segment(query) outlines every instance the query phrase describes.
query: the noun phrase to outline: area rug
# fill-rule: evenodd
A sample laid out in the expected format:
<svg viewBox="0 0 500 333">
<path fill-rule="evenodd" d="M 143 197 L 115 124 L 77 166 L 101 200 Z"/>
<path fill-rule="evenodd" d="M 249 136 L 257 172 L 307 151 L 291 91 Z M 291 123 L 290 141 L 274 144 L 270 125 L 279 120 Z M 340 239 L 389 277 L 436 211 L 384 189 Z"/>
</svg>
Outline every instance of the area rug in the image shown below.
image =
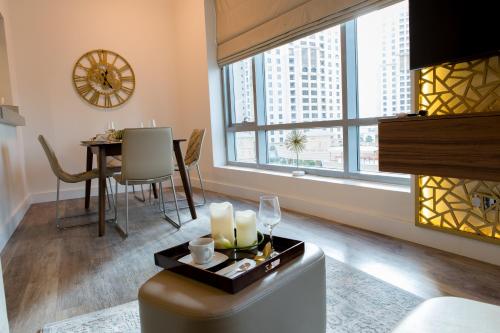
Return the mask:
<svg viewBox="0 0 500 333">
<path fill-rule="evenodd" d="M 327 333 L 343 332 L 348 333 L 369 333 L 390 332 L 405 315 L 423 301 L 421 298 L 402 290 L 331 258 L 327 257 L 326 263 L 327 281 Z M 42 329 L 40 333 L 140 333 L 140 325 L 137 300 L 125 304 L 92 313 L 79 316 L 47 325 Z"/>
</svg>

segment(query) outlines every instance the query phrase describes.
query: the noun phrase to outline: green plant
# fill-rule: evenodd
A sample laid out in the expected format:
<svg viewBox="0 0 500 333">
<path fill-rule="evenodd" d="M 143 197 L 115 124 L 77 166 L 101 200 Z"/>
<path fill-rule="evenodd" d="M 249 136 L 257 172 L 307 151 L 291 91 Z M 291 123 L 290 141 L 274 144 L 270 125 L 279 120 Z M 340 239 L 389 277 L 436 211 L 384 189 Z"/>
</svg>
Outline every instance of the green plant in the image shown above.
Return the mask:
<svg viewBox="0 0 500 333">
<path fill-rule="evenodd" d="M 296 166 L 298 169 L 299 165 L 299 153 L 300 153 L 305 149 L 305 145 L 307 142 L 307 136 L 300 131 L 294 130 L 293 129 L 287 137 L 285 143 L 286 148 L 291 151 L 295 152 L 296 156 Z"/>
<path fill-rule="evenodd" d="M 121 130 L 116 130 L 112 133 L 112 137 L 117 140 L 121 140 L 123 139 L 123 135 L 124 131 L 123 129 Z"/>
</svg>

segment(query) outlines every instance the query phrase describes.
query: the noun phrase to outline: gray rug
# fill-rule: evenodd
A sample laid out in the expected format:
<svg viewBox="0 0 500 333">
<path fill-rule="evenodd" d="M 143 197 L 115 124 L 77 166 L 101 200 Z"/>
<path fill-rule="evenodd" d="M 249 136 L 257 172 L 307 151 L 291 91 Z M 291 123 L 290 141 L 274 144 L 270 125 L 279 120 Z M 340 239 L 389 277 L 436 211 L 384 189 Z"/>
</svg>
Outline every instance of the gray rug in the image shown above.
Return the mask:
<svg viewBox="0 0 500 333">
<path fill-rule="evenodd" d="M 367 274 L 335 260 L 327 257 L 327 332 L 366 333 L 390 332 L 405 315 L 424 300 L 416 296 L 375 278 Z M 137 300 L 125 304 L 92 313 L 79 316 L 47 325 L 42 329 L 41 333 L 140 333 L 140 326 Z"/>
</svg>

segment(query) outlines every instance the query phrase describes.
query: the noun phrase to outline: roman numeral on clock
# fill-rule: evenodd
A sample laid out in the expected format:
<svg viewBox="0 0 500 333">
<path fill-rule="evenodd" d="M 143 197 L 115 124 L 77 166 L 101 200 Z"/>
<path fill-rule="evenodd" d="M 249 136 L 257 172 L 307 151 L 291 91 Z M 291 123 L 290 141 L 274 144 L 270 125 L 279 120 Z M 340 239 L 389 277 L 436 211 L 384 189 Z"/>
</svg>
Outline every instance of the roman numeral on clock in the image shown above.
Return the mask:
<svg viewBox="0 0 500 333">
<path fill-rule="evenodd" d="M 78 75 L 74 75 L 73 79 L 75 83 L 83 83 L 87 82 L 87 77 L 85 76 Z"/>
<path fill-rule="evenodd" d="M 110 95 L 105 95 L 104 98 L 104 106 L 107 107 L 112 107 L 112 104 Z"/>
<path fill-rule="evenodd" d="M 125 94 L 130 95 L 132 94 L 133 90 L 133 89 L 123 86 L 122 85 L 121 92 L 122 90 Z"/>
<path fill-rule="evenodd" d="M 77 89 L 78 93 L 82 96 L 86 96 L 92 89 L 92 87 L 88 84 L 83 84 L 85 85 L 78 86 Z"/>
<path fill-rule="evenodd" d="M 91 104 L 98 105 L 98 102 L 100 97 L 100 93 L 96 91 L 94 91 L 94 92 L 90 98 L 89 97 L 89 101 Z"/>
</svg>

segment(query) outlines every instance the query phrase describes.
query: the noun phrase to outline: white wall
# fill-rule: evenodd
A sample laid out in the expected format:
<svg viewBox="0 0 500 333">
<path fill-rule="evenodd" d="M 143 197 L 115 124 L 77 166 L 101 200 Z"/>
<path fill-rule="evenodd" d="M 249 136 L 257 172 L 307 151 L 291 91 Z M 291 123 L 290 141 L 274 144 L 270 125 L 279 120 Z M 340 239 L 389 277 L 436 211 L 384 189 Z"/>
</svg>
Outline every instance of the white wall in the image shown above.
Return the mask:
<svg viewBox="0 0 500 333">
<path fill-rule="evenodd" d="M 257 201 L 260 193 L 274 193 L 278 194 L 284 207 L 358 227 L 390 235 L 500 265 L 500 259 L 498 246 L 434 231 L 419 228 L 414 225 L 414 194 L 410 189 L 393 186 L 383 186 L 369 183 L 338 180 L 324 181 L 317 177 L 295 178 L 288 175 L 232 168 L 219 167 L 224 152 L 224 140 L 221 134 L 222 112 L 219 71 L 216 63 L 215 20 L 212 0 L 185 0 L 176 4 L 176 31 L 182 36 L 177 45 L 178 97 L 177 106 L 181 112 L 179 125 L 186 135 L 192 127 L 211 127 L 210 136 L 205 148 L 202 164 L 203 173 L 209 189 Z"/>
<path fill-rule="evenodd" d="M 2 249 L 24 215 L 29 205 L 29 199 L 26 185 L 24 167 L 24 152 L 22 136 L 22 128 L 9 126 L 0 123 L 0 250 Z M 4 45 L 0 46 L 0 63 L 1 87 L 0 94 L 6 99 L 5 104 L 17 104 L 18 100 L 16 85 L 16 77 L 13 72 L 13 68 L 15 64 L 12 49 L 11 23 L 10 16 L 5 0 L 0 0 L 0 13 L 1 17 L 0 24 L 3 19 L 3 27 L 0 28 L 0 33 L 5 35 L 0 37 L 0 42 L 4 42 Z"/>
<path fill-rule="evenodd" d="M 24 215 L 29 205 L 29 198 L 25 187 L 23 144 L 21 133 L 21 128 L 12 127 L 0 124 L 0 252 Z M 11 48 L 12 41 L 11 36 L 10 16 L 6 4 L 6 0 L 0 0 L 0 96 L 5 97 L 5 104 L 16 104 L 17 100 L 15 74 L 11 73 L 14 63 Z M 9 329 L 3 284 L 2 268 L 0 262 L 0 332 L 8 333 Z"/>
<path fill-rule="evenodd" d="M 117 128 L 137 127 L 141 121 L 146 122 L 154 118 L 159 126 L 168 126 L 176 123 L 175 92 L 176 88 L 174 55 L 176 51 L 173 22 L 172 1 L 158 0 L 94 0 L 78 1 L 56 0 L 16 0 L 9 2 L 11 16 L 16 18 L 12 23 L 16 70 L 19 86 L 19 103 L 27 122 L 24 132 L 27 184 L 34 201 L 55 200 L 55 180 L 37 139 L 38 134 L 44 134 L 54 148 L 64 168 L 71 172 L 83 171 L 85 167 L 85 149 L 79 146 L 79 142 L 105 130 L 109 121 L 114 121 Z M 117 109 L 106 112 L 83 101 L 74 90 L 71 79 L 74 63 L 84 52 L 99 48 L 108 49 L 119 53 L 131 64 L 136 76 L 136 91 L 129 101 Z M 67 195 L 82 195 L 83 184 L 64 185 Z"/>
</svg>

